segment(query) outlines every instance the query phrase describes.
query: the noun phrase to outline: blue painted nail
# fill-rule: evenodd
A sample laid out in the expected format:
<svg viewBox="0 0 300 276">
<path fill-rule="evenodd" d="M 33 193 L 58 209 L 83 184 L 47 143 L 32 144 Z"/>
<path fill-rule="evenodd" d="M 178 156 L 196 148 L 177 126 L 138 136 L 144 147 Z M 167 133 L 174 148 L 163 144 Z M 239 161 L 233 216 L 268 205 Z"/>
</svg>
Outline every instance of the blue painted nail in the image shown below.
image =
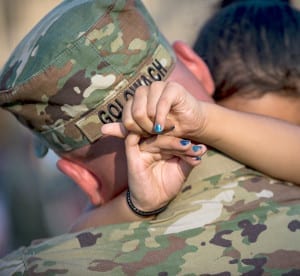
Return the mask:
<svg viewBox="0 0 300 276">
<path fill-rule="evenodd" d="M 180 139 L 180 144 L 184 146 L 188 145 L 190 142 L 189 140 L 182 139 L 181 141 Z"/>
<path fill-rule="evenodd" d="M 157 134 L 158 133 L 162 132 L 162 128 L 160 124 L 156 124 L 154 128 L 154 130 Z"/>
<path fill-rule="evenodd" d="M 201 158 L 200 156 L 197 156 L 193 158 L 198 161 L 202 159 Z"/>
<path fill-rule="evenodd" d="M 202 147 L 199 145 L 194 145 L 192 148 L 193 151 L 195 152 L 199 151 Z"/>
</svg>

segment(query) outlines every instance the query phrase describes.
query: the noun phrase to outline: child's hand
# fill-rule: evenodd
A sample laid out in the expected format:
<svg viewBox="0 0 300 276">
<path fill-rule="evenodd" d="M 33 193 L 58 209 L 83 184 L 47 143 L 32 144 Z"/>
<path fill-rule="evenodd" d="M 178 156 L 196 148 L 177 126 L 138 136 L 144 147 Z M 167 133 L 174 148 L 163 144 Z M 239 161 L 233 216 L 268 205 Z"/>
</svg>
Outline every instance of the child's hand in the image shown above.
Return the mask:
<svg viewBox="0 0 300 276">
<path fill-rule="evenodd" d="M 181 140 L 177 138 L 168 136 L 158 136 L 149 138 L 140 145 L 140 138 L 137 134 L 129 133 L 125 141 L 128 167 L 128 180 L 129 188 L 131 192 L 132 200 L 134 200 L 135 206 L 144 211 L 151 211 L 159 208 L 165 205 L 177 195 L 190 172 L 192 168 L 200 163 L 201 157 L 206 151 L 205 145 L 194 145 L 190 142 L 186 140 Z"/>
<path fill-rule="evenodd" d="M 178 137 L 185 137 L 192 140 L 200 135 L 204 131 L 206 116 L 205 107 L 206 103 L 198 101 L 187 91 L 180 85 L 174 82 L 164 82 L 155 82 L 150 86 L 142 86 L 137 89 L 134 97 L 124 106 L 122 121 L 127 130 L 136 133 L 146 136 L 154 133 L 158 134 L 170 131 L 169 134 Z"/>
<path fill-rule="evenodd" d="M 137 134 L 131 132 L 125 137 L 125 142 L 128 171 L 128 183 L 134 205 L 141 210 L 146 211 L 150 211 L 155 210 L 165 205 L 176 196 L 193 167 L 197 165 L 201 162 L 201 157 L 206 151 L 205 145 L 196 145 L 187 140 L 181 139 L 176 137 L 163 135 L 157 135 L 143 139 Z M 121 137 L 123 136 L 122 132 L 118 124 L 109 124 L 102 127 L 103 134 Z"/>
</svg>

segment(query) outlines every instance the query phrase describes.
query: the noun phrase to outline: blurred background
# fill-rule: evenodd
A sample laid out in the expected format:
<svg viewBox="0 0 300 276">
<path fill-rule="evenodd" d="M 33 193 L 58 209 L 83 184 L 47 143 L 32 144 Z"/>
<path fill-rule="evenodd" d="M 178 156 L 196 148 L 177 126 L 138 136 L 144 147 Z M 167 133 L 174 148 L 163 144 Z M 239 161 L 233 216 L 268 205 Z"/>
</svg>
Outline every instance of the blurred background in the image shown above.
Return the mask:
<svg viewBox="0 0 300 276">
<path fill-rule="evenodd" d="M 37 159 L 34 153 L 31 134 L 24 128 L 20 126 L 12 116 L 0 109 L 0 244 L 0 257 L 21 246 L 28 246 L 32 240 L 61 234 L 67 231 L 69 227 L 86 205 L 86 198 L 72 181 L 59 172 L 55 165 L 57 158 L 51 151 L 44 159 Z M 217 7 L 219 0 L 144 0 L 145 4 L 167 38 L 171 41 L 182 40 L 192 45 L 199 28 Z M 0 35 L 1 39 L 0 54 L 0 70 L 10 54 L 18 43 L 44 15 L 62 1 L 56 0 L 0 0 Z M 300 7 L 300 0 L 291 1 L 295 6 Z"/>
</svg>

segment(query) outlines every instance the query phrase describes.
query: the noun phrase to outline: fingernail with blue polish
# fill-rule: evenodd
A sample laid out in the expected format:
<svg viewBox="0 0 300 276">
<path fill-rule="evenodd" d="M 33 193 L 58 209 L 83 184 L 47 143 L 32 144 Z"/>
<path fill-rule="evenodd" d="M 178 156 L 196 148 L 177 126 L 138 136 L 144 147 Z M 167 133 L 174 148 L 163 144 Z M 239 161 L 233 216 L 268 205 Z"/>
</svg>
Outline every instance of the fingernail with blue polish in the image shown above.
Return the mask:
<svg viewBox="0 0 300 276">
<path fill-rule="evenodd" d="M 202 147 L 198 145 L 194 145 L 192 148 L 193 151 L 195 152 L 199 151 Z"/>
<path fill-rule="evenodd" d="M 202 159 L 201 158 L 200 156 L 197 156 L 193 158 L 198 161 Z"/>
<path fill-rule="evenodd" d="M 162 128 L 160 124 L 156 124 L 154 128 L 154 130 L 157 134 L 158 133 L 162 132 Z"/>
<path fill-rule="evenodd" d="M 182 139 L 181 141 L 180 139 L 180 144 L 184 146 L 188 145 L 190 142 L 189 140 Z"/>
</svg>

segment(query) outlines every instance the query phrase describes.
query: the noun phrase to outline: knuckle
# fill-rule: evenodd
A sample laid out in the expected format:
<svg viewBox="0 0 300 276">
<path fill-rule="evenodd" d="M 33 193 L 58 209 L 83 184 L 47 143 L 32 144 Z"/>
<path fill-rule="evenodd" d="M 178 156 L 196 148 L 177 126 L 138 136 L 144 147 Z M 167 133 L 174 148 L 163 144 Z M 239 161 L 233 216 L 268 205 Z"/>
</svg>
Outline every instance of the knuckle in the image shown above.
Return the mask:
<svg viewBox="0 0 300 276">
<path fill-rule="evenodd" d="M 134 121 L 130 120 L 127 120 L 123 122 L 124 125 L 127 130 L 134 130 L 135 129 L 135 125 Z"/>
<path fill-rule="evenodd" d="M 133 111 L 133 115 L 136 120 L 140 120 L 144 118 L 146 115 L 145 110 L 141 108 L 133 108 L 132 113 Z"/>
<path fill-rule="evenodd" d="M 155 110 L 151 109 L 148 109 L 147 113 L 149 118 L 150 118 L 151 122 L 152 121 L 155 119 Z"/>
<path fill-rule="evenodd" d="M 171 81 L 167 83 L 167 87 L 174 88 L 178 88 L 176 89 L 181 88 L 183 87 L 178 83 L 173 81 L 172 81 Z"/>
<path fill-rule="evenodd" d="M 136 97 L 148 92 L 149 88 L 150 87 L 146 86 L 142 85 L 143 86 L 139 86 L 136 90 L 135 93 L 135 97 Z"/>
<path fill-rule="evenodd" d="M 151 89 L 157 90 L 164 86 L 164 82 L 160 81 L 156 81 L 151 84 Z"/>
</svg>

